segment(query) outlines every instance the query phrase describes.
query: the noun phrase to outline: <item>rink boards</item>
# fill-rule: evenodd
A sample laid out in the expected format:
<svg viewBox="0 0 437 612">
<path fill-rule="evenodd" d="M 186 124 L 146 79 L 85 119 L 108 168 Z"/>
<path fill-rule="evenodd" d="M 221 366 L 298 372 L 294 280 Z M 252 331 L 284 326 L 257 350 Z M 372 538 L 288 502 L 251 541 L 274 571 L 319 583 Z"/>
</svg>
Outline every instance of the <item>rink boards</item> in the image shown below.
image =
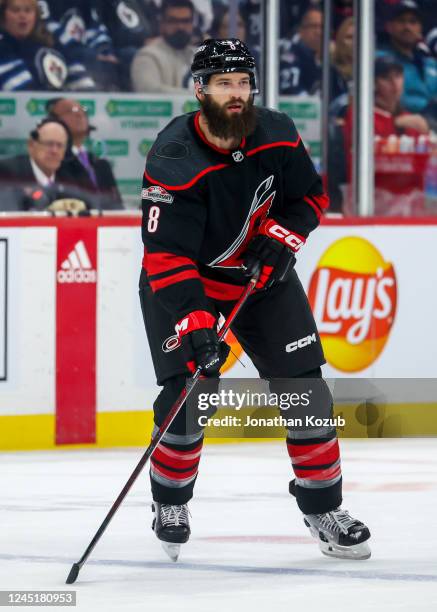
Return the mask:
<svg viewBox="0 0 437 612">
<path fill-rule="evenodd" d="M 151 429 L 151 408 L 157 389 L 142 322 L 137 291 L 142 252 L 138 217 L 128 215 L 87 219 L 40 217 L 0 218 L 0 449 L 52 448 L 67 445 L 116 446 L 140 445 L 146 443 Z M 329 220 L 311 237 L 299 256 L 298 272 L 311 301 L 328 362 L 323 371 L 328 378 L 391 379 L 414 379 L 410 395 L 392 385 L 391 401 L 384 406 L 384 419 L 390 418 L 391 426 L 382 433 L 370 431 L 382 414 L 343 433 L 354 436 L 383 435 L 437 435 L 435 391 L 416 379 L 437 379 L 435 332 L 437 297 L 433 270 L 437 252 L 437 222 L 428 220 L 408 224 L 399 220 L 349 221 Z M 246 356 L 240 356 L 247 368 L 237 362 L 227 368 L 224 376 L 249 378 L 257 375 Z M 284 339 L 284 350 L 305 350 L 305 339 Z M 340 410 L 349 403 L 346 396 Z"/>
</svg>

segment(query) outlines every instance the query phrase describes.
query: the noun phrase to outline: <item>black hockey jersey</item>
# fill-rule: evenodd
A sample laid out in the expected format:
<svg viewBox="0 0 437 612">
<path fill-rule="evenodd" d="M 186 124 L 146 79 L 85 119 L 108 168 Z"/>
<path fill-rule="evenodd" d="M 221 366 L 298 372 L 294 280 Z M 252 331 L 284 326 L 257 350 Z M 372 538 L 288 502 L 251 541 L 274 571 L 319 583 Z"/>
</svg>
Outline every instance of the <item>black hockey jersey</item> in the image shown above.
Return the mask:
<svg viewBox="0 0 437 612">
<path fill-rule="evenodd" d="M 207 296 L 219 300 L 237 300 L 247 281 L 240 268 L 247 245 L 267 219 L 272 219 L 295 234 L 302 243 L 319 222 L 320 216 L 329 204 L 320 180 L 293 123 L 286 115 L 266 108 L 257 108 L 257 128 L 236 150 L 219 149 L 207 141 L 199 125 L 199 113 L 191 113 L 174 119 L 158 136 L 147 158 L 142 191 L 143 222 L 142 233 L 145 250 L 143 262 L 152 289 L 165 308 L 178 320 L 191 311 L 209 309 Z"/>
</svg>

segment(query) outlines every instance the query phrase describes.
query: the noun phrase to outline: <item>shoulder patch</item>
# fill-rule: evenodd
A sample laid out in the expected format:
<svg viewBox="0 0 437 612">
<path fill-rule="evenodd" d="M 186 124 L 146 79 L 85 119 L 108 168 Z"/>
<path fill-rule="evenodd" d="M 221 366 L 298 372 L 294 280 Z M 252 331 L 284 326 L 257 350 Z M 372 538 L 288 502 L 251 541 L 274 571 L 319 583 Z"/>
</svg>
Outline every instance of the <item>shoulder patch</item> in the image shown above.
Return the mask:
<svg viewBox="0 0 437 612">
<path fill-rule="evenodd" d="M 162 158 L 169 159 L 183 159 L 189 155 L 189 148 L 185 143 L 174 140 L 163 144 L 157 147 L 155 151 L 155 155 Z"/>
<path fill-rule="evenodd" d="M 141 195 L 142 199 L 148 199 L 154 202 L 162 202 L 170 204 L 174 201 L 174 196 L 169 193 L 163 188 L 157 185 L 153 185 L 142 189 L 142 193 Z"/>
<path fill-rule="evenodd" d="M 149 183 L 160 185 L 170 190 L 180 190 L 189 188 L 195 185 L 199 179 L 212 170 L 217 169 L 217 165 L 213 166 L 205 151 L 197 142 L 192 133 L 189 123 L 193 114 L 187 114 L 172 120 L 159 134 L 147 157 L 145 175 Z"/>
</svg>

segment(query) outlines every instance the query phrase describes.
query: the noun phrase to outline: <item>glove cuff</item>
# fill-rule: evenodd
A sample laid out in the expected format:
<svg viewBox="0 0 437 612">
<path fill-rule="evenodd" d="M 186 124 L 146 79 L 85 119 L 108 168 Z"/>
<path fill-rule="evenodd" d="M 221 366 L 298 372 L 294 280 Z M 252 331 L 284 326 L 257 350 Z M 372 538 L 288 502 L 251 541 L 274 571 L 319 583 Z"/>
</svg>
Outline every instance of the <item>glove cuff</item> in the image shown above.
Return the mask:
<svg viewBox="0 0 437 612">
<path fill-rule="evenodd" d="M 295 253 L 305 244 L 306 238 L 290 230 L 276 222 L 274 219 L 265 219 L 260 225 L 258 233 L 269 237 L 279 242 L 291 250 Z"/>
<path fill-rule="evenodd" d="M 185 335 L 199 329 L 210 328 L 210 329 L 214 328 L 216 319 L 210 312 L 198 310 L 190 313 L 181 319 L 175 326 L 175 330 L 179 338 L 181 338 Z"/>
</svg>

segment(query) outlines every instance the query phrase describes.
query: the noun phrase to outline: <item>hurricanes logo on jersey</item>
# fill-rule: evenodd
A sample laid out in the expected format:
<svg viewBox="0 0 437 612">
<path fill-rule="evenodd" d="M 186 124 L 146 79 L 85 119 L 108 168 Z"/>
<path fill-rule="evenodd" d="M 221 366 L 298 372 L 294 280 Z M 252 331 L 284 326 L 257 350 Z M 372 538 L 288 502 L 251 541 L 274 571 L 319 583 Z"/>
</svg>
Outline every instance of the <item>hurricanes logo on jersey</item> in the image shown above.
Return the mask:
<svg viewBox="0 0 437 612">
<path fill-rule="evenodd" d="M 251 204 L 249 212 L 241 232 L 228 249 L 207 265 L 211 266 L 240 268 L 242 262 L 242 255 L 247 247 L 248 243 L 255 234 L 260 224 L 266 217 L 273 202 L 276 192 L 272 188 L 275 176 L 271 175 L 262 181 L 256 190 Z"/>
</svg>

